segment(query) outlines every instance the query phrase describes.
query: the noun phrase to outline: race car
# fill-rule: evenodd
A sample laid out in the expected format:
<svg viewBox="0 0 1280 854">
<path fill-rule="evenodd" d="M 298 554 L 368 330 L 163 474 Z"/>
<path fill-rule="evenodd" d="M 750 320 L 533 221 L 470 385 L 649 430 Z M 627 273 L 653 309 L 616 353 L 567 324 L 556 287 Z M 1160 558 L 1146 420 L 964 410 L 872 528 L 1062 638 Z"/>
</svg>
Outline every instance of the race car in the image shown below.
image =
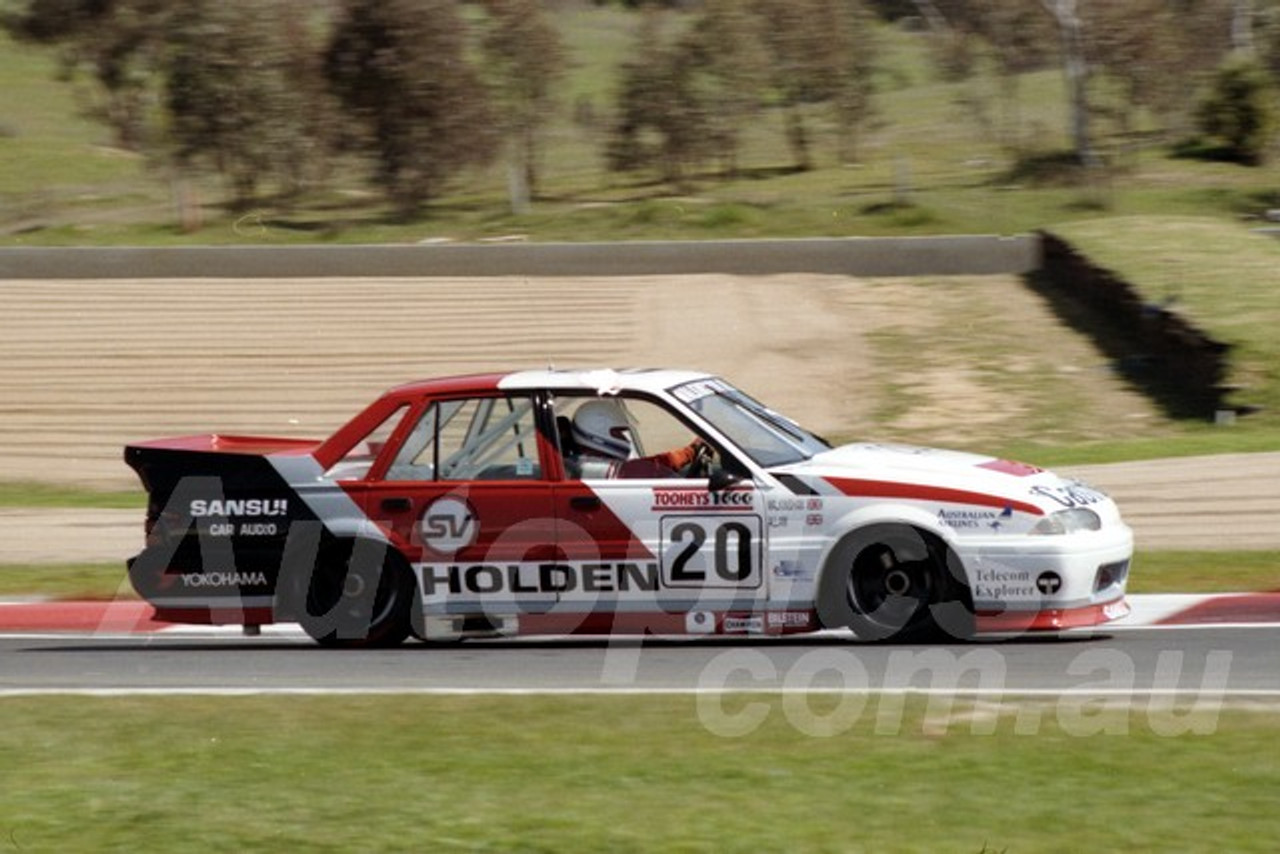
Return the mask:
<svg viewBox="0 0 1280 854">
<path fill-rule="evenodd" d="M 164 621 L 245 626 L 295 620 L 319 644 L 335 646 L 394 646 L 412 635 L 428 642 L 533 634 L 773 635 L 841 628 L 860 640 L 917 640 L 1092 626 L 1122 617 L 1134 539 L 1112 500 L 1098 490 L 1027 464 L 967 453 L 893 444 L 832 444 L 715 375 L 668 369 L 562 371 L 550 369 L 432 379 L 390 389 L 326 440 L 200 435 L 132 443 L 124 454 L 149 494 L 145 549 L 128 563 L 131 583 Z"/>
</svg>

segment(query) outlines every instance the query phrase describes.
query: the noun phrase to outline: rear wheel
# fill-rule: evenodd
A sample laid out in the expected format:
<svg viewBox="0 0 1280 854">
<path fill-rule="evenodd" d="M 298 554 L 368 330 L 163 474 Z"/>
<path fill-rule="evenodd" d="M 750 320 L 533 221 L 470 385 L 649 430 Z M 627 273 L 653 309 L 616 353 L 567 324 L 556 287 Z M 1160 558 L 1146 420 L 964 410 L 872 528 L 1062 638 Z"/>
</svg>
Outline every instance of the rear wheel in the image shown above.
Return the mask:
<svg viewBox="0 0 1280 854">
<path fill-rule="evenodd" d="M 385 543 L 368 540 L 357 540 L 336 544 L 322 553 L 309 578 L 302 582 L 305 589 L 297 599 L 296 617 L 306 633 L 322 645 L 334 647 L 389 647 L 401 644 L 410 633 L 414 585 L 412 576 L 402 560 Z"/>
<path fill-rule="evenodd" d="M 928 641 L 966 638 L 972 634 L 972 608 L 960 566 L 946 545 L 936 536 L 905 525 L 873 525 L 853 533 L 840 542 L 832 552 L 820 582 L 818 602 L 819 617 L 826 628 L 850 628 L 860 640 Z"/>
</svg>

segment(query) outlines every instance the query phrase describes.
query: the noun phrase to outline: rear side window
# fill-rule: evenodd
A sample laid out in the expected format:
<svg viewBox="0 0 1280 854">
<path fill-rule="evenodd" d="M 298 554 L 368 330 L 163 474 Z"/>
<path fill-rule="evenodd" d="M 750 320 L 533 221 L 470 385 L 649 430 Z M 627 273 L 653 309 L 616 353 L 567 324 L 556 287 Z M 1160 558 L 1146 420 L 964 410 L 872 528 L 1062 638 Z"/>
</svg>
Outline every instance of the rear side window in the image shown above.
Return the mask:
<svg viewBox="0 0 1280 854">
<path fill-rule="evenodd" d="M 537 479 L 541 477 L 533 400 L 527 397 L 484 397 L 435 402 L 426 409 L 402 445 L 386 475 L 387 480 L 439 481 Z"/>
<path fill-rule="evenodd" d="M 385 446 L 407 410 L 407 405 L 401 405 L 392 411 L 383 421 L 360 440 L 336 463 L 326 472 L 325 477 L 334 480 L 359 480 L 365 478 L 374 462 Z"/>
</svg>

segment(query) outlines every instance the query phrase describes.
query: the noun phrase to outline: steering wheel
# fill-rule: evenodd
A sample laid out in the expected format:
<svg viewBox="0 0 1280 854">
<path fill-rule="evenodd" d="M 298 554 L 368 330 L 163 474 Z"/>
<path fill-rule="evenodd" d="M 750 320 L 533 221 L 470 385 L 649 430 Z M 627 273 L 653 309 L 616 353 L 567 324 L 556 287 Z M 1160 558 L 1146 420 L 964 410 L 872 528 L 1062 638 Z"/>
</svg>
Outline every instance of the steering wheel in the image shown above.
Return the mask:
<svg viewBox="0 0 1280 854">
<path fill-rule="evenodd" d="M 683 476 L 687 478 L 700 478 L 708 476 L 715 456 L 715 451 L 710 445 L 704 442 L 697 442 L 694 457 L 683 471 Z"/>
</svg>

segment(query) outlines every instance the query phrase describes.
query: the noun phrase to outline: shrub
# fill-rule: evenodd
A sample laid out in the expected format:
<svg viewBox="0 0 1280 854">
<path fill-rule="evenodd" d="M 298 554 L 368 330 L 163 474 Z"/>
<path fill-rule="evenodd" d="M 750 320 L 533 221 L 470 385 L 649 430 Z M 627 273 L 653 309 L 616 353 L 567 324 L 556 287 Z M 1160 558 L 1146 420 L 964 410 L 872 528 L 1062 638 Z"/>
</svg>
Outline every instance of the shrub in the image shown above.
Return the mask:
<svg viewBox="0 0 1280 854">
<path fill-rule="evenodd" d="M 1230 60 L 1219 68 L 1209 93 L 1199 106 L 1197 117 L 1202 132 L 1222 144 L 1224 156 L 1241 164 L 1258 165 L 1264 161 L 1273 127 L 1274 117 L 1271 102 L 1272 95 L 1267 74 L 1255 61 Z"/>
</svg>

